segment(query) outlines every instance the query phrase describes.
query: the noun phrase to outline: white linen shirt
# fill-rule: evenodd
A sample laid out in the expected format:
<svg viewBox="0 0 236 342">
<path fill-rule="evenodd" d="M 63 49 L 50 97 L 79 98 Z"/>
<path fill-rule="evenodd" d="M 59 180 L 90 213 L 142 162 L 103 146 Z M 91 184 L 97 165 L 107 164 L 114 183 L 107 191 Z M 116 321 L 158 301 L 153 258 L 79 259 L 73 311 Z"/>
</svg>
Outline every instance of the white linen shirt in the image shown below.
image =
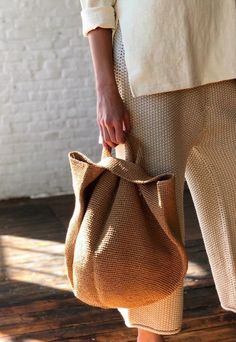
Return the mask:
<svg viewBox="0 0 236 342">
<path fill-rule="evenodd" d="M 112 38 L 119 20 L 125 52 L 125 59 L 131 92 L 133 97 L 188 88 L 228 79 L 236 78 L 236 0 L 80 0 L 82 8 L 81 13 L 83 34 L 86 38 L 89 31 L 97 27 L 112 28 Z"/>
</svg>

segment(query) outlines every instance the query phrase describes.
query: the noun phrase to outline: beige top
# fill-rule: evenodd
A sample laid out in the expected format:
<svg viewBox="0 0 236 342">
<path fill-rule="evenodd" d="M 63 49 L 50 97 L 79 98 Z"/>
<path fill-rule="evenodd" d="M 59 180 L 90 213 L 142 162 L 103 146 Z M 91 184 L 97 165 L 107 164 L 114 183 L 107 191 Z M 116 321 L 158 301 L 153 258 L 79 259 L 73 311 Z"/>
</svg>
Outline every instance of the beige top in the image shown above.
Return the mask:
<svg viewBox="0 0 236 342">
<path fill-rule="evenodd" d="M 128 73 L 131 92 L 134 97 L 156 93 L 188 88 L 222 80 L 236 78 L 236 0 L 80 0 L 82 7 L 81 13 L 84 37 L 91 30 L 97 27 L 113 28 L 113 36 L 119 19 L 125 53 L 125 59 Z"/>
</svg>

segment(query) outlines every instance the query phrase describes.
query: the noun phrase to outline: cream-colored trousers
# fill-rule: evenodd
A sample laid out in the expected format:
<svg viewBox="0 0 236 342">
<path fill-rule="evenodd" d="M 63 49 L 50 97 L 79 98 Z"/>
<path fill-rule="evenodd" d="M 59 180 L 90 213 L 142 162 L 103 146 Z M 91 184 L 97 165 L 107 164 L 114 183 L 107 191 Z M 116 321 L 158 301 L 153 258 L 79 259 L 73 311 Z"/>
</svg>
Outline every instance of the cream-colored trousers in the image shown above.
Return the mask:
<svg viewBox="0 0 236 342">
<path fill-rule="evenodd" d="M 222 308 L 236 312 L 236 79 L 228 80 L 192 88 L 138 97 L 134 98 L 130 91 L 124 57 L 121 32 L 118 26 L 113 43 L 114 69 L 120 94 L 130 114 L 132 133 L 140 139 L 143 145 L 145 163 L 144 167 L 152 175 L 167 172 L 174 172 L 176 176 L 177 207 L 181 225 L 182 236 L 184 242 L 184 217 L 183 202 L 184 180 L 186 178 L 195 206 L 205 246 L 219 298 Z M 183 285 L 165 299 L 149 305 L 130 309 L 124 308 L 118 308 L 127 327 L 141 328 L 164 335 L 176 334 L 181 330 L 183 314 Z M 119 144 L 116 149 L 116 154 L 119 158 Z"/>
</svg>

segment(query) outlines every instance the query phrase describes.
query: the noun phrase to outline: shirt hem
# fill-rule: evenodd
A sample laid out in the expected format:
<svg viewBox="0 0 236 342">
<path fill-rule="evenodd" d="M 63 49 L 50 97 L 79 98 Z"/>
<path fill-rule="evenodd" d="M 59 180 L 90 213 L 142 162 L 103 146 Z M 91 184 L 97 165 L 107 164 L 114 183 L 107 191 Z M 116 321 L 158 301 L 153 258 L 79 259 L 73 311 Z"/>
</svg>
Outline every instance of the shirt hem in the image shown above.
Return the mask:
<svg viewBox="0 0 236 342">
<path fill-rule="evenodd" d="M 211 83 L 214 83 L 227 80 L 234 79 L 236 78 L 236 71 L 234 74 L 225 76 L 221 76 L 220 78 L 209 79 L 201 82 L 197 81 L 189 83 L 184 83 L 178 84 L 172 85 L 174 84 L 162 84 L 160 85 L 154 84 L 144 89 L 143 88 L 138 86 L 134 80 L 129 80 L 129 84 L 132 96 L 134 97 L 150 95 L 158 93 L 163 93 L 173 91 L 182 90 L 196 87 L 204 85 Z"/>
</svg>

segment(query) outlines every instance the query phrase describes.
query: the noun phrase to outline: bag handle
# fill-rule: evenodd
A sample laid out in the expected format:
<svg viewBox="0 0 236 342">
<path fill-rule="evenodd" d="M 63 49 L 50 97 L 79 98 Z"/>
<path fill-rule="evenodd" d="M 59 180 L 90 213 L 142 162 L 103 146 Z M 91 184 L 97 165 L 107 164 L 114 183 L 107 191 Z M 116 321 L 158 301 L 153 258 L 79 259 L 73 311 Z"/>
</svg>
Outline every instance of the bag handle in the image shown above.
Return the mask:
<svg viewBox="0 0 236 342">
<path fill-rule="evenodd" d="M 123 158 L 121 158 L 125 160 L 136 164 L 142 166 L 143 162 L 143 156 L 142 151 L 141 144 L 137 137 L 134 136 L 129 133 L 126 137 L 126 139 L 124 143 L 120 144 L 118 144 L 122 146 L 123 154 L 122 152 Z M 116 152 L 116 148 L 118 145 L 116 147 L 112 147 L 111 146 L 111 151 L 110 151 L 103 146 L 102 150 L 101 159 L 108 157 L 113 157 L 111 152 L 113 148 Z M 132 144 L 134 144 L 133 146 L 138 146 L 137 148 L 136 157 L 136 161 L 134 158 L 134 151 L 132 150 Z"/>
</svg>

